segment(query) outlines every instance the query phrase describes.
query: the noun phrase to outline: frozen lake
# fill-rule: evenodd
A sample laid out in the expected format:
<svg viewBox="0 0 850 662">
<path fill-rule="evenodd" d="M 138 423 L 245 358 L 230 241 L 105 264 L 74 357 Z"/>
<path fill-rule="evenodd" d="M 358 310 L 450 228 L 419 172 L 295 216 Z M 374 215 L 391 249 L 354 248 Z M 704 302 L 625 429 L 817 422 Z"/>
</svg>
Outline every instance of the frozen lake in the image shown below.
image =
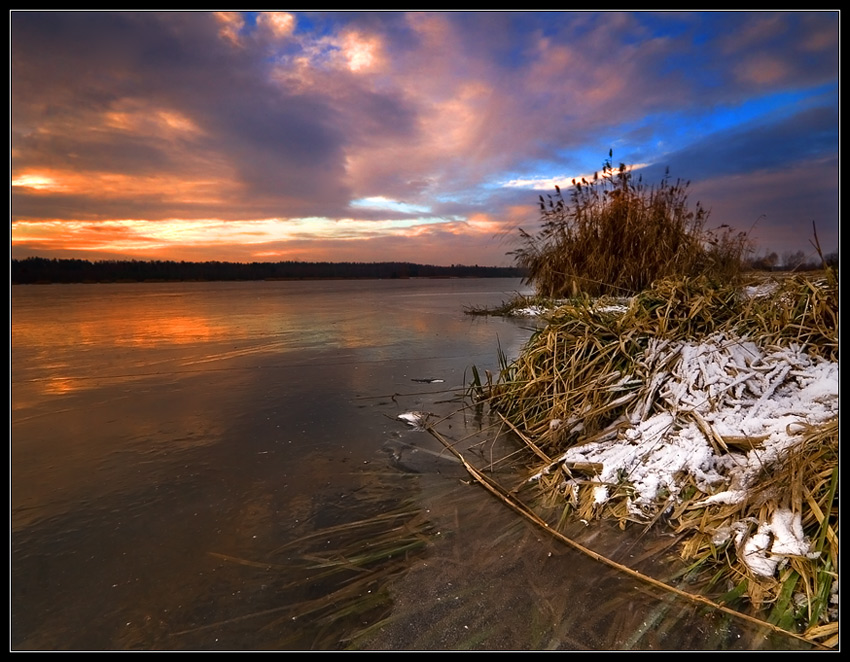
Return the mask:
<svg viewBox="0 0 850 662">
<path fill-rule="evenodd" d="M 517 279 L 42 285 L 12 287 L 10 497 L 10 645 L 13 650 L 244 650 L 365 648 L 386 649 L 571 649 L 713 647 L 772 647 L 769 641 L 703 615 L 691 606 L 675 606 L 673 626 L 663 629 L 666 599 L 543 537 L 478 488 L 430 435 L 412 429 L 396 416 L 415 409 L 451 417 L 445 427 L 455 440 L 469 440 L 483 422 L 472 411 L 457 412 L 472 368 L 498 370 L 497 348 L 514 357 L 532 332 L 527 321 L 465 315 L 464 307 L 498 305 L 523 289 Z M 341 576 L 321 569 L 384 534 L 414 541 L 373 581 L 357 584 L 375 565 Z M 505 452 L 491 443 L 476 446 L 480 457 Z M 388 521 L 386 530 L 355 527 L 355 523 Z M 633 621 L 655 613 L 643 632 Z M 695 627 L 681 628 L 692 609 Z"/>
</svg>

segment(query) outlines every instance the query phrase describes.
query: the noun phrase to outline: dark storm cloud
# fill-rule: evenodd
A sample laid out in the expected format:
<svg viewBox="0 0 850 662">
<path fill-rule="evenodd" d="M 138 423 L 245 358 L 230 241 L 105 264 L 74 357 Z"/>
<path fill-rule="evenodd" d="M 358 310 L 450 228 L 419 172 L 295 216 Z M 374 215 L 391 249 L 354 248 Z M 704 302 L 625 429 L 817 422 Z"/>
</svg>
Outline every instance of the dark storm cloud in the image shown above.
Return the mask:
<svg viewBox="0 0 850 662">
<path fill-rule="evenodd" d="M 180 177 L 188 172 L 207 177 L 205 164 L 226 163 L 256 214 L 323 213 L 344 205 L 349 197 L 343 179 L 342 133 L 335 127 L 336 115 L 330 105 L 316 95 L 290 93 L 271 82 L 260 53 L 232 47 L 216 35 L 217 25 L 210 14 L 68 13 L 13 13 L 12 79 L 13 148 L 22 155 L 18 167 L 48 162 L 52 168 L 64 165 L 78 171 L 107 169 L 125 174 L 154 173 Z M 144 105 L 182 113 L 200 129 L 196 135 L 173 139 L 158 139 L 102 125 L 102 116 L 130 99 L 144 112 Z M 205 213 L 222 215 L 219 209 L 211 208 Z"/>
<path fill-rule="evenodd" d="M 785 169 L 788 165 L 822 160 L 838 153 L 838 108 L 817 107 L 804 110 L 798 114 L 769 123 L 762 120 L 749 125 L 715 133 L 683 149 L 669 154 L 662 165 L 669 165 L 672 172 L 686 179 L 699 180 L 710 178 L 719 174 L 728 175 L 765 170 Z"/>
</svg>

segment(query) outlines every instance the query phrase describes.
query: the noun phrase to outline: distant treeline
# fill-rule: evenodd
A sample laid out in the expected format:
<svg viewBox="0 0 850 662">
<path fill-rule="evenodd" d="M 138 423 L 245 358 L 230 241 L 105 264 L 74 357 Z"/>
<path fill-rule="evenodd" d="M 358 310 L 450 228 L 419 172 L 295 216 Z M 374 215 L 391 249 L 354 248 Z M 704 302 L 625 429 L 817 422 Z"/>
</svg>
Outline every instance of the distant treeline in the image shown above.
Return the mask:
<svg viewBox="0 0 850 662">
<path fill-rule="evenodd" d="M 297 261 L 238 263 L 211 261 L 204 262 L 150 261 L 124 261 L 114 260 L 92 261 L 77 259 L 52 259 L 32 257 L 19 260 L 14 258 L 11 263 L 11 284 L 188 281 L 306 280 L 333 279 L 467 278 L 520 277 L 524 274 L 519 268 L 457 265 L 439 266 L 397 262 L 357 263 L 301 262 Z"/>
</svg>

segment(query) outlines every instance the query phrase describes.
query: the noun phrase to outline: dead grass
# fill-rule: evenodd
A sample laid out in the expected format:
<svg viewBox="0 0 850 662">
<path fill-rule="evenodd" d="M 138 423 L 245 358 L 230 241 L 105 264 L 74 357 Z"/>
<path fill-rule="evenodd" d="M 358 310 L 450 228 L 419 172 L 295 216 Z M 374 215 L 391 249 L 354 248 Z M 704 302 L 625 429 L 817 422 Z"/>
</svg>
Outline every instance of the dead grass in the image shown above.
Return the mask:
<svg viewBox="0 0 850 662">
<path fill-rule="evenodd" d="M 764 468 L 757 485 L 743 505 L 700 505 L 706 495 L 689 485 L 673 503 L 660 497 L 654 512 L 641 522 L 625 507 L 631 492 L 627 479 L 612 487 L 614 494 L 602 510 L 593 503 L 593 466 L 568 466 L 554 459 L 573 446 L 617 437 L 626 427 L 636 407 L 650 408 L 668 366 L 647 357 L 663 355 L 646 351 L 649 347 L 680 340 L 697 341 L 721 332 L 747 338 L 761 346 L 801 345 L 809 354 L 838 361 L 838 286 L 834 272 L 815 273 L 749 282 L 749 290 L 736 281 L 720 287 L 705 274 L 694 278 L 662 279 L 632 298 L 628 310 L 611 312 L 595 298 L 577 298 L 550 313 L 547 326 L 534 335 L 516 361 L 505 364 L 499 377 L 477 387 L 478 402 L 486 402 L 516 431 L 531 453 L 539 476 L 539 504 L 563 503 L 563 518 L 616 518 L 624 528 L 639 522 L 642 527 L 664 521 L 684 540 L 679 553 L 688 566 L 687 579 L 722 603 L 753 610 L 778 627 L 830 648 L 837 645 L 837 606 L 831 602 L 838 587 L 838 419 L 805 430 L 791 450 Z M 815 555 L 784 559 L 773 577 L 755 576 L 743 562 L 732 538 L 718 545 L 715 533 L 736 522 L 765 521 L 780 507 L 799 514 Z M 722 453 L 759 440 L 715 437 L 716 450 Z M 582 487 L 567 494 L 562 487 L 567 480 Z"/>
<path fill-rule="evenodd" d="M 606 294 L 620 296 L 642 292 L 658 279 L 704 276 L 716 283 L 730 282 L 740 275 L 744 259 L 752 248 L 746 233 L 737 232 L 726 224 L 714 229 L 707 228 L 709 211 L 698 202 L 692 206 L 688 200 L 689 182 L 671 180 L 668 172 L 658 185 L 650 186 L 623 164 L 614 168 L 611 151 L 601 170 L 590 180 L 573 181 L 572 191 L 567 201 L 558 186 L 554 195 L 539 198 L 541 230 L 531 233 L 520 229 L 520 247 L 512 252 L 518 266 L 526 270 L 528 282 L 534 284 L 539 294 L 551 297 L 575 296 L 581 293 L 597 296 Z"/>
</svg>

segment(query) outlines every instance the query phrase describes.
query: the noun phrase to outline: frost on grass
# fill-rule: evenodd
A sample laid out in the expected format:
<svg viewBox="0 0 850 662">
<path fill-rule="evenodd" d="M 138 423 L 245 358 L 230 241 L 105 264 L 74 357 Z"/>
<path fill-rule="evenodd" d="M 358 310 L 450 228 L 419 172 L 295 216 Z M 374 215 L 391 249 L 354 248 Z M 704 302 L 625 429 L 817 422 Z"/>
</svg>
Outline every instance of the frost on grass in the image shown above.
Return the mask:
<svg viewBox="0 0 850 662">
<path fill-rule="evenodd" d="M 550 314 L 557 310 L 560 306 L 567 304 L 569 300 L 561 299 L 554 299 L 545 304 L 538 304 L 520 305 L 516 306 L 509 311 L 509 316 L 520 317 L 542 317 Z M 594 303 L 592 308 L 593 312 L 601 314 L 623 314 L 628 310 L 630 299 L 626 298 L 619 298 L 605 297 L 598 300 Z"/>
<path fill-rule="evenodd" d="M 800 556 L 810 558 L 817 558 L 819 553 L 811 551 L 811 543 L 804 534 L 800 514 L 784 508 L 776 511 L 769 522 L 739 521 L 718 530 L 711 541 L 718 546 L 733 538 L 737 549 L 741 549 L 742 559 L 754 574 L 764 577 L 772 577 L 780 563 L 789 556 Z M 757 526 L 756 531 L 751 530 Z"/>
<path fill-rule="evenodd" d="M 572 447 L 558 460 L 566 465 L 592 463 L 603 468 L 593 480 L 597 484 L 593 494 L 600 505 L 612 497 L 616 486 L 629 485 L 628 509 L 634 516 L 649 517 L 661 504 L 675 501 L 687 485 L 694 485 L 706 496 L 701 505 L 743 503 L 761 473 L 797 443 L 804 426 L 822 424 L 838 415 L 838 364 L 811 356 L 798 346 L 762 348 L 747 339 L 718 334 L 703 342 L 651 342 L 643 361 L 653 375 L 621 425 L 619 433 L 606 440 Z M 744 560 L 755 574 L 772 573 L 782 555 L 808 555 L 810 545 L 803 539 L 798 517 L 779 510 L 770 522 L 758 524 L 745 540 L 742 536 L 752 523 L 742 523 L 735 534 L 745 546 Z"/>
</svg>

